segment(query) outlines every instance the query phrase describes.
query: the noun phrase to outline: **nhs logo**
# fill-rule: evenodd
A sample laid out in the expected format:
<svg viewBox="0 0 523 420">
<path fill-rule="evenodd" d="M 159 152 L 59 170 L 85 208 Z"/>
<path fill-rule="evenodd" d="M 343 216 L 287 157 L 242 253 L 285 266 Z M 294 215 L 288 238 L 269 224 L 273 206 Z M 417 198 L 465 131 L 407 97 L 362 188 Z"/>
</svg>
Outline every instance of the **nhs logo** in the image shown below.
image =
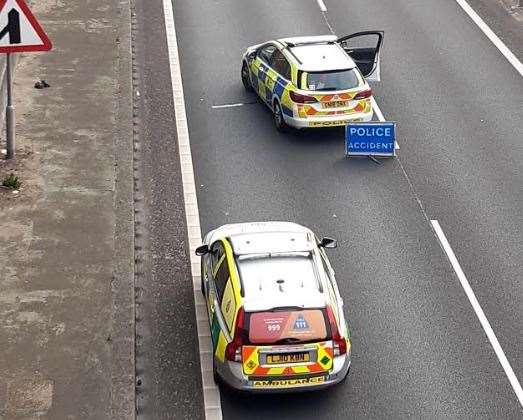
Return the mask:
<svg viewBox="0 0 523 420">
<path fill-rule="evenodd" d="M 345 137 L 345 152 L 346 156 L 373 156 L 384 157 L 395 156 L 396 124 L 393 122 L 367 122 L 365 123 L 350 123 L 346 126 Z"/>
</svg>

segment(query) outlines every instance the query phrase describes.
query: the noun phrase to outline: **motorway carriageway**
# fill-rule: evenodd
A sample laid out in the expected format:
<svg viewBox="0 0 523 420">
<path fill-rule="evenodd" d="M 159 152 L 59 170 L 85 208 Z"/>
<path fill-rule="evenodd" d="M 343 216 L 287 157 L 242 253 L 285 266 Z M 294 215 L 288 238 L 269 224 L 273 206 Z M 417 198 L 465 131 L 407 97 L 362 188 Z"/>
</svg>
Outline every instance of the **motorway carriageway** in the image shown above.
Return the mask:
<svg viewBox="0 0 523 420">
<path fill-rule="evenodd" d="M 522 280 L 523 198 L 521 193 L 523 154 L 521 138 L 523 85 L 520 72 L 498 50 L 455 0 L 440 0 L 438 4 L 409 0 L 386 2 L 375 0 L 316 0 L 245 1 L 175 0 L 173 5 L 202 233 L 225 223 L 259 220 L 292 220 L 307 226 L 321 235 L 337 237 L 340 248 L 330 253 L 353 336 L 353 366 L 346 383 L 321 393 L 278 396 L 241 396 L 222 389 L 221 408 L 224 419 L 319 418 L 522 418 L 517 378 L 523 378 L 523 299 Z M 276 132 L 270 112 L 243 89 L 239 76 L 241 55 L 248 45 L 285 36 L 324 34 L 331 30 L 340 35 L 371 29 L 386 30 L 382 57 L 382 82 L 373 85 L 376 100 L 386 119 L 398 122 L 399 157 L 377 165 L 366 159 L 346 160 L 343 156 L 343 130 L 331 129 L 284 134 Z M 502 352 L 495 351 L 491 332 L 495 333 Z M 491 324 L 486 326 L 481 310 Z M 514 370 L 511 379 L 507 364 Z"/>
</svg>

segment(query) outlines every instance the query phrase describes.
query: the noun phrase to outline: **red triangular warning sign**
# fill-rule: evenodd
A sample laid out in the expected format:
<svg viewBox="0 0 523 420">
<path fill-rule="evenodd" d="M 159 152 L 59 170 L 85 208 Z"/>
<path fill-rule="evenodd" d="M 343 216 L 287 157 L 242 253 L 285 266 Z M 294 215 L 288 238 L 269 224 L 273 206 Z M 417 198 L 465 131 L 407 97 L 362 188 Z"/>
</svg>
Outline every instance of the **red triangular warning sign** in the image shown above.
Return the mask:
<svg viewBox="0 0 523 420">
<path fill-rule="evenodd" d="M 0 53 L 26 52 L 37 51 L 47 51 L 51 49 L 52 45 L 49 39 L 24 1 L 25 0 L 0 0 Z"/>
</svg>

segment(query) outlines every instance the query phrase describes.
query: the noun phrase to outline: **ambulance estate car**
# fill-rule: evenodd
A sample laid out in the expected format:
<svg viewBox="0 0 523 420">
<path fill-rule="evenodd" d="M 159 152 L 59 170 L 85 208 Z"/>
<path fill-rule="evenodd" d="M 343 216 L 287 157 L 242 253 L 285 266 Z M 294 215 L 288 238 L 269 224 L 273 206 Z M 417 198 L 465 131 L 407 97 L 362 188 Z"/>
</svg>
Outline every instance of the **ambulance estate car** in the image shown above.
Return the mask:
<svg viewBox="0 0 523 420">
<path fill-rule="evenodd" d="M 348 327 L 344 316 L 343 305 L 332 269 L 324 249 L 336 247 L 336 241 L 329 238 L 318 240 L 312 231 L 297 224 L 285 222 L 227 224 L 208 233 L 204 239 L 204 244 L 196 249 L 196 254 L 201 256 L 202 272 L 202 291 L 207 303 L 213 350 L 213 371 L 216 382 L 220 381 L 236 389 L 248 391 L 277 391 L 315 389 L 339 383 L 348 373 L 351 362 L 351 345 Z"/>
<path fill-rule="evenodd" d="M 371 121 L 373 114 L 371 100 L 372 92 L 367 80 L 380 80 L 380 63 L 379 56 L 383 38 L 383 31 L 366 31 L 339 38 L 335 35 L 287 38 L 275 40 L 249 47 L 243 56 L 241 76 L 244 87 L 249 91 L 255 91 L 274 114 L 276 128 L 283 131 L 289 126 L 296 128 L 341 126 L 353 121 Z"/>
</svg>

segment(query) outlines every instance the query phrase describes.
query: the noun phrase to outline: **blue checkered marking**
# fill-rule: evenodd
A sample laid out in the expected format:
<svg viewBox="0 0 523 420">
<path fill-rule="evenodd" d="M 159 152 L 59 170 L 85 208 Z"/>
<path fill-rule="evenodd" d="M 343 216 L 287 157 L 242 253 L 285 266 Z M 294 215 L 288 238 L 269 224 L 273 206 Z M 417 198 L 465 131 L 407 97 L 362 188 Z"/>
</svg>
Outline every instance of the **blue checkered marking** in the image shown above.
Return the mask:
<svg viewBox="0 0 523 420">
<path fill-rule="evenodd" d="M 287 84 L 285 80 L 279 77 L 278 77 L 275 84 L 274 83 L 274 87 L 273 91 L 276 96 L 280 99 L 284 91 L 284 89 L 286 85 Z"/>
<path fill-rule="evenodd" d="M 287 115 L 292 117 L 293 115 L 293 110 L 283 105 L 281 106 L 283 114 Z"/>
<path fill-rule="evenodd" d="M 276 96 L 280 99 L 280 103 L 281 103 L 281 99 L 288 82 L 285 81 L 285 80 L 278 76 L 276 83 L 274 85 L 273 91 Z M 293 109 L 289 108 L 282 104 L 281 107 L 283 114 L 293 117 Z"/>
</svg>

